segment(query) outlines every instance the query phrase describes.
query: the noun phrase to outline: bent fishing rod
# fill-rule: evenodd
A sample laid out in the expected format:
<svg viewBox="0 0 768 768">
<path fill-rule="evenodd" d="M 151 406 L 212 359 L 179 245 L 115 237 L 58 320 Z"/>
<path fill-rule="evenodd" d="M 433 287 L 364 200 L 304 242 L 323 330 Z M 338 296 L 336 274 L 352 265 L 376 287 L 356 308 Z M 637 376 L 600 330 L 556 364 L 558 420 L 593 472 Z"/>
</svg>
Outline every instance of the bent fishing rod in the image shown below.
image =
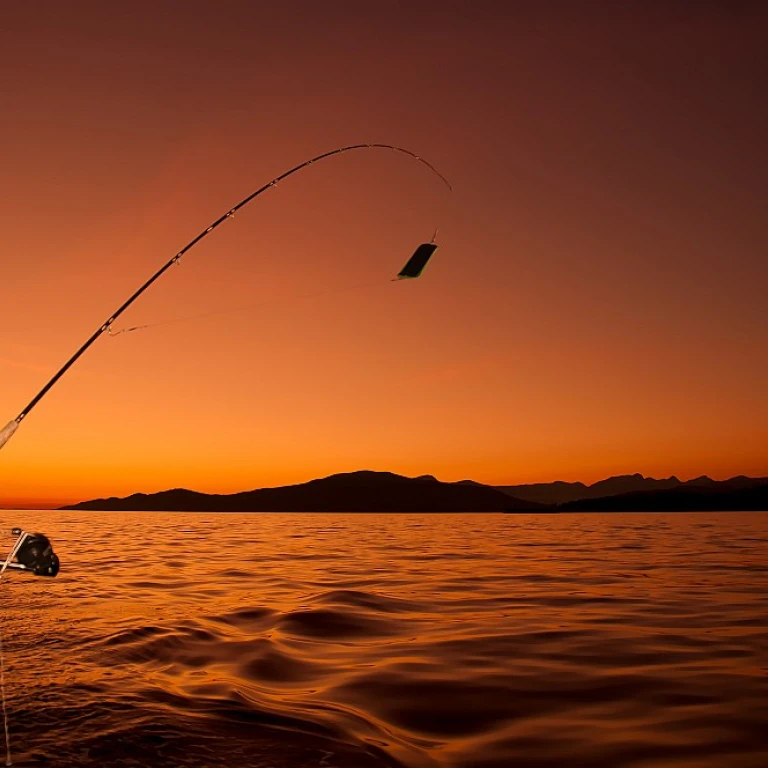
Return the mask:
<svg viewBox="0 0 768 768">
<path fill-rule="evenodd" d="M 367 143 L 342 147 L 316 156 L 299 164 L 268 182 L 229 209 L 187 244 L 159 269 L 124 302 L 117 310 L 113 312 L 53 376 L 21 412 L 0 431 L 0 449 L 4 446 L 16 431 L 19 425 L 40 401 L 69 369 L 94 343 L 103 334 L 110 331 L 112 324 L 126 310 L 154 283 L 189 251 L 222 224 L 264 192 L 275 187 L 280 181 L 321 160 L 353 150 L 376 148 L 397 151 L 413 158 L 423 164 L 433 173 L 451 190 L 453 189 L 447 179 L 432 165 L 422 157 L 402 147 L 380 143 Z M 437 248 L 433 238 L 433 242 L 420 244 L 414 253 L 395 279 L 418 278 L 429 259 Z"/>
</svg>

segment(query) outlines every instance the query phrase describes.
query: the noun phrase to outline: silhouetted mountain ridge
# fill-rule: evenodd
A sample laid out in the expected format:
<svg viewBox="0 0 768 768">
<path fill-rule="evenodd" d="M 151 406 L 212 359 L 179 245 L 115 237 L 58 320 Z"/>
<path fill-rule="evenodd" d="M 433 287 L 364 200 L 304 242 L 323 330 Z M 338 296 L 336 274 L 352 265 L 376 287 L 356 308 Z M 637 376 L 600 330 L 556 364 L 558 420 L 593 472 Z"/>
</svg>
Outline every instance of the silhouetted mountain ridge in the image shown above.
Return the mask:
<svg viewBox="0 0 768 768">
<path fill-rule="evenodd" d="M 676 477 L 656 479 L 637 474 L 615 476 L 589 485 L 559 481 L 548 483 L 494 487 L 467 480 L 446 484 L 429 475 L 410 478 L 392 473 L 364 470 L 359 472 L 341 473 L 295 485 L 254 490 L 231 494 L 206 494 L 179 488 L 151 494 L 136 493 L 124 498 L 98 499 L 68 506 L 62 509 L 139 511 L 348 512 L 499 512 L 645 511 L 768 510 L 768 478 L 751 478 L 741 475 L 720 482 L 703 475 L 683 483 Z"/>
<path fill-rule="evenodd" d="M 225 495 L 200 493 L 184 489 L 175 489 L 147 495 L 139 493 L 123 498 L 98 499 L 68 506 L 63 509 L 131 511 L 166 511 L 321 512 L 497 512 L 512 509 L 538 509 L 542 506 L 515 499 L 489 486 L 470 486 L 459 483 L 443 483 L 428 475 L 412 478 L 391 473 L 364 471 L 337 474 L 296 485 L 261 489 Z"/>
<path fill-rule="evenodd" d="M 609 497 L 630 493 L 673 489 L 679 487 L 705 486 L 715 488 L 721 482 L 731 483 L 734 487 L 740 483 L 749 485 L 768 482 L 768 478 L 750 478 L 740 475 L 725 481 L 715 481 L 705 475 L 683 482 L 673 475 L 667 478 L 659 479 L 644 476 L 639 473 L 611 477 L 589 485 L 579 482 L 571 482 L 557 481 L 549 483 L 495 486 L 499 490 L 521 500 L 531 501 L 547 505 L 561 505 L 571 502 Z"/>
<path fill-rule="evenodd" d="M 641 474 L 637 474 L 614 476 L 590 485 L 579 482 L 559 482 L 497 487 L 502 491 L 520 499 L 546 504 L 560 504 L 572 501 L 610 496 L 630 492 L 669 487 L 673 487 L 681 482 L 675 477 L 659 480 L 645 477 Z"/>
<path fill-rule="evenodd" d="M 603 512 L 638 511 L 768 511 L 768 478 L 750 478 L 739 476 L 725 481 L 715 481 L 708 478 L 698 478 L 671 488 L 639 491 L 592 499 L 581 499 L 561 504 L 556 507 L 557 511 L 599 511 Z"/>
</svg>

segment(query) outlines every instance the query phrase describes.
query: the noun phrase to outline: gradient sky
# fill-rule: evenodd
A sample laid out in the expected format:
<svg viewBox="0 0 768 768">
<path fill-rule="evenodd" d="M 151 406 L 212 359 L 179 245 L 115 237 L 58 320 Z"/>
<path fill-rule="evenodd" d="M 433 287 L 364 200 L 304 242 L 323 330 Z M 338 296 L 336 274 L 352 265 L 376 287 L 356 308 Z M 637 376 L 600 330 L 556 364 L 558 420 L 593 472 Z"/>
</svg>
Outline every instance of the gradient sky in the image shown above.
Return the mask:
<svg viewBox="0 0 768 768">
<path fill-rule="evenodd" d="M 765 4 L 467 2 L 133 2 L 8 2 L 0 26 L 1 196 L 0 425 L 15 417 L 53 373 L 125 298 L 185 243 L 242 197 L 298 162 L 341 145 L 368 141 L 394 143 L 423 155 L 453 182 L 452 195 L 420 163 L 383 149 L 352 152 L 314 166 L 278 186 L 207 239 L 131 308 L 115 326 L 160 323 L 150 329 L 99 340 L 35 409 L 0 455 L 0 506 L 44 505 L 179 486 L 220 493 L 292 483 L 363 468 L 503 484 L 561 479 L 591 482 L 616 473 L 692 476 L 768 475 L 768 268 L 766 264 L 768 181 L 768 65 Z M 440 248 L 421 280 L 390 283 L 415 246 L 439 227 Z"/>
</svg>

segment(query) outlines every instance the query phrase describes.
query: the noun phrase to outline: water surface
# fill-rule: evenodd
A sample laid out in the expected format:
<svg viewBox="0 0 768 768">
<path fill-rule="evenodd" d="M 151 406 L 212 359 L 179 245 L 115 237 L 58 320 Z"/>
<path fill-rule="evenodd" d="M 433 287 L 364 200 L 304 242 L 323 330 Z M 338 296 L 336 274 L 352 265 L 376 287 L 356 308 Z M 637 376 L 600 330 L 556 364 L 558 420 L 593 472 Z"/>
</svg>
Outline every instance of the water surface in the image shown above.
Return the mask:
<svg viewBox="0 0 768 768">
<path fill-rule="evenodd" d="M 240 766 L 244 768 L 494 768 L 556 766 L 603 768 L 766 768 L 768 759 L 768 517 L 766 513 L 503 515 L 396 515 L 3 512 L 0 524 L 45 532 L 54 540 L 63 568 L 54 581 L 7 573 L 0 586 L 8 716 L 14 764 L 34 766 Z"/>
</svg>

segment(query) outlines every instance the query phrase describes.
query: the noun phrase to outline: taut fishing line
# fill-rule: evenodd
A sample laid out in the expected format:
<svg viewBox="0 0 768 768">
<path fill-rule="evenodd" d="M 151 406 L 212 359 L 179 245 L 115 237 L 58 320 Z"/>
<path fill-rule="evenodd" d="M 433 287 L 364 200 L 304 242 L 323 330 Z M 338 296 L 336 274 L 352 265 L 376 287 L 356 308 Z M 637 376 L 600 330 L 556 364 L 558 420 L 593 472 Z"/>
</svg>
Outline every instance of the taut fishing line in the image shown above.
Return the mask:
<svg viewBox="0 0 768 768">
<path fill-rule="evenodd" d="M 376 287 L 382 287 L 382 281 L 377 279 L 342 287 L 322 289 L 306 293 L 296 294 L 286 297 L 246 304 L 240 306 L 227 309 L 214 310 L 176 318 L 138 325 L 125 327 L 117 330 L 107 328 L 108 335 L 115 337 L 126 333 L 160 327 L 168 325 L 194 321 L 212 317 L 251 311 L 255 309 L 291 302 L 317 298 L 322 296 L 335 295 L 346 292 L 371 290 Z"/>
<path fill-rule="evenodd" d="M 3 718 L 6 753 L 6 766 L 11 766 L 12 764 L 10 741 L 9 728 L 6 703 L 5 676 L 4 643 L 2 622 L 0 618 L 0 688 L 2 696 L 2 712 Z"/>
<path fill-rule="evenodd" d="M 291 294 L 281 297 L 253 302 L 224 309 L 219 309 L 177 317 L 166 320 L 161 320 L 115 329 L 111 325 L 106 329 L 109 336 L 114 337 L 137 331 L 147 330 L 173 324 L 178 324 L 230 314 L 242 313 L 269 306 L 282 305 L 291 302 L 351 292 L 370 291 L 385 284 L 381 279 L 377 278 L 349 285 L 324 288 L 307 292 Z M 435 228 L 429 244 L 435 244 L 439 228 Z M 398 282 L 402 277 L 391 278 L 389 282 Z M 451 185 L 441 176 L 450 191 Z"/>
<path fill-rule="evenodd" d="M 9 727 L 6 700 L 5 675 L 4 641 L 3 618 L 0 614 L 0 692 L 2 699 L 2 709 L 6 755 L 6 759 L 5 766 L 12 766 Z"/>
<path fill-rule="evenodd" d="M 6 698 L 5 675 L 4 640 L 3 615 L 0 614 L 0 693 L 2 700 L 2 709 L 6 755 L 5 766 L 11 766 L 12 762 Z M 20 536 L 14 544 L 5 560 L 0 568 L 0 582 L 8 565 L 16 555 L 25 537 Z"/>
</svg>

